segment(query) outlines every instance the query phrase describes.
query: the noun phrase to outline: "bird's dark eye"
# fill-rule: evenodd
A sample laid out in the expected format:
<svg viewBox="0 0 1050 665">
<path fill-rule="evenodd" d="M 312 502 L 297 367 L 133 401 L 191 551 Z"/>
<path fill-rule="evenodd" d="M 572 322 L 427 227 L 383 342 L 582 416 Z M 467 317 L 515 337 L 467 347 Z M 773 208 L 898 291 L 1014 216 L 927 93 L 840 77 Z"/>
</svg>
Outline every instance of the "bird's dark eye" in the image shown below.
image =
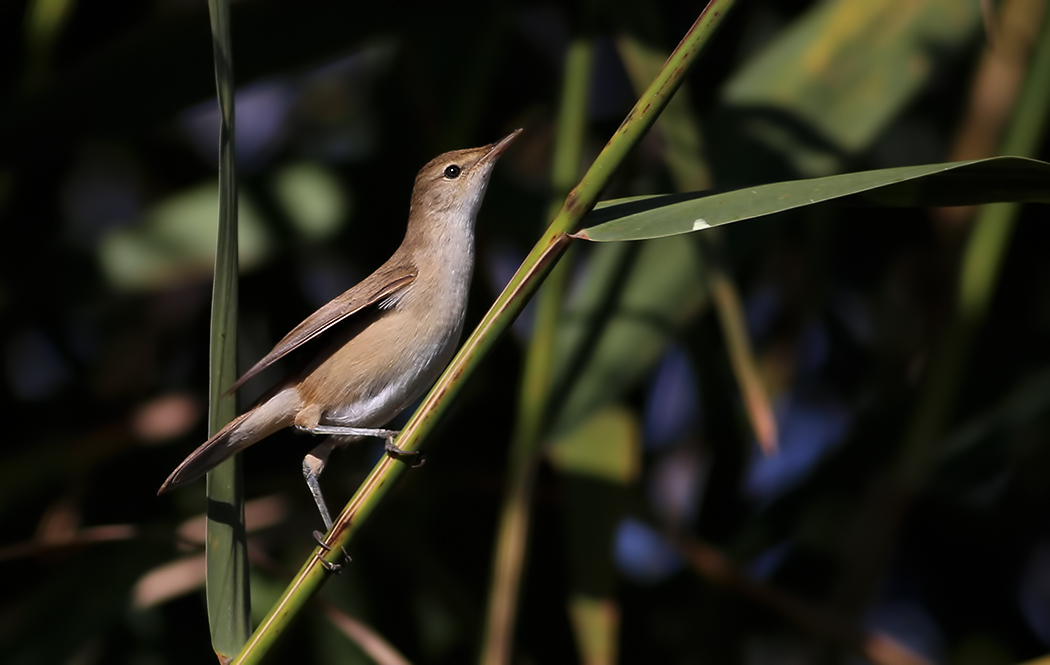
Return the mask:
<svg viewBox="0 0 1050 665">
<path fill-rule="evenodd" d="M 446 179 L 454 179 L 458 178 L 461 173 L 461 168 L 457 165 L 453 164 L 446 167 L 443 174 Z"/>
</svg>

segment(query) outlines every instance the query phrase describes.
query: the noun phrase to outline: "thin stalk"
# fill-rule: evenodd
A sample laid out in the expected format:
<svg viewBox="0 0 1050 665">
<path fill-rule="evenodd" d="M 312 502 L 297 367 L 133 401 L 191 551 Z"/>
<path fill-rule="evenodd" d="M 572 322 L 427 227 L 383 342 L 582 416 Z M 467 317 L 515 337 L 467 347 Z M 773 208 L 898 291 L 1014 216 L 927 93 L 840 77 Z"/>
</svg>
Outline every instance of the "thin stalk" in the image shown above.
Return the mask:
<svg viewBox="0 0 1050 665">
<path fill-rule="evenodd" d="M 219 226 L 213 292 L 210 341 L 209 433 L 213 435 L 236 415 L 235 396 L 224 394 L 236 378 L 236 327 L 238 262 L 237 239 L 237 187 L 234 160 L 234 90 L 228 1 L 224 0 L 209 0 L 218 98 L 221 113 L 219 175 Z M 207 474 L 206 596 L 213 648 L 221 661 L 226 662 L 241 649 L 251 632 L 249 575 L 244 517 L 243 481 L 240 456 L 236 455 Z"/>
<path fill-rule="evenodd" d="M 526 356 L 508 467 L 508 487 L 502 505 L 493 565 L 485 633 L 480 662 L 487 665 L 495 665 L 508 662 L 512 653 L 513 635 L 529 535 L 529 520 L 537 465 L 553 371 L 553 359 L 558 320 L 562 307 L 570 262 L 562 261 L 552 271 L 539 295 L 536 319 Z M 587 105 L 593 58 L 593 39 L 588 33 L 574 39 L 567 52 L 556 132 L 552 174 L 552 191 L 550 217 L 556 215 L 562 201 L 578 178 L 585 133 Z"/>
<path fill-rule="evenodd" d="M 451 404 L 465 382 L 519 313 L 570 243 L 569 233 L 576 231 L 617 168 L 646 133 L 682 81 L 686 73 L 736 0 L 712 0 L 685 36 L 657 77 L 636 104 L 577 186 L 569 195 L 556 217 L 402 431 L 396 444 L 404 450 L 416 450 Z M 371 514 L 404 470 L 404 465 L 384 455 L 345 507 L 327 537 L 327 549 L 319 547 L 303 565 L 296 577 L 249 640 L 234 663 L 258 663 L 329 574 L 320 562 L 321 558 L 335 562 L 342 557 L 341 551 Z"/>
<path fill-rule="evenodd" d="M 936 354 L 914 418 L 906 436 L 904 450 L 898 464 L 898 475 L 906 488 L 915 489 L 920 485 L 928 472 L 935 454 L 935 445 L 951 412 L 974 335 L 984 320 L 995 289 L 1020 207 L 1013 202 L 981 206 L 964 251 L 958 284 L 955 315 Z M 1047 114 L 1050 110 L 1050 13 L 1043 25 L 1016 108 L 1001 145 L 1000 153 L 1031 157 L 1036 155 L 1046 130 Z"/>
<path fill-rule="evenodd" d="M 732 371 L 737 381 L 754 434 L 763 452 L 768 456 L 777 452 L 777 426 L 771 403 L 760 373 L 748 332 L 740 296 L 731 277 L 721 264 L 721 246 L 709 241 L 703 245 L 711 297 L 716 308 Z"/>
</svg>

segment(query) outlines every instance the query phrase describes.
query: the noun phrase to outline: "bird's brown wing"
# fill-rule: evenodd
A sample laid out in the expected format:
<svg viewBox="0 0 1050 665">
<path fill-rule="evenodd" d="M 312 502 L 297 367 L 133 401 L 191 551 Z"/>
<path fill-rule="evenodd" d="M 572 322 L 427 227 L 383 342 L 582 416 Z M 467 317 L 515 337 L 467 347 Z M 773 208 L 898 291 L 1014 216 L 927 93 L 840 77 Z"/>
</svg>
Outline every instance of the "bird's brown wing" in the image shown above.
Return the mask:
<svg viewBox="0 0 1050 665">
<path fill-rule="evenodd" d="M 415 280 L 417 272 L 414 266 L 403 264 L 386 264 L 364 280 L 320 308 L 292 330 L 265 356 L 235 382 L 227 392 L 234 392 L 245 383 L 275 362 L 354 314 L 371 305 L 376 304 L 399 293 Z"/>
</svg>

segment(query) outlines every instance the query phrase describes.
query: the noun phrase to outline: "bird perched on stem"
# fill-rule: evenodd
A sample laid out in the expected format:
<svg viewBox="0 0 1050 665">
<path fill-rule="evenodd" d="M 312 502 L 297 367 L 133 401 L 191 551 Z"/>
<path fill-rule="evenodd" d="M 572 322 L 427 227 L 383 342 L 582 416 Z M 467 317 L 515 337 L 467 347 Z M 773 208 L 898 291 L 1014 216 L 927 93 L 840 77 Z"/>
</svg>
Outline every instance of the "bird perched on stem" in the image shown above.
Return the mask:
<svg viewBox="0 0 1050 665">
<path fill-rule="evenodd" d="M 195 450 L 171 473 L 158 492 L 162 493 L 195 480 L 232 455 L 283 428 L 292 426 L 312 434 L 330 435 L 305 457 L 302 471 L 328 530 L 333 523 L 317 481 L 333 449 L 362 437 L 385 438 L 388 453 L 399 458 L 410 456 L 393 445 L 398 432 L 380 428 L 416 399 L 434 381 L 450 360 L 462 332 L 474 260 L 474 223 L 496 161 L 522 130 L 518 129 L 492 145 L 444 153 L 425 165 L 415 179 L 405 238 L 392 257 L 368 277 L 313 313 L 296 327 L 232 386 L 231 392 L 294 350 L 304 362 L 280 381 L 250 408 Z"/>
</svg>

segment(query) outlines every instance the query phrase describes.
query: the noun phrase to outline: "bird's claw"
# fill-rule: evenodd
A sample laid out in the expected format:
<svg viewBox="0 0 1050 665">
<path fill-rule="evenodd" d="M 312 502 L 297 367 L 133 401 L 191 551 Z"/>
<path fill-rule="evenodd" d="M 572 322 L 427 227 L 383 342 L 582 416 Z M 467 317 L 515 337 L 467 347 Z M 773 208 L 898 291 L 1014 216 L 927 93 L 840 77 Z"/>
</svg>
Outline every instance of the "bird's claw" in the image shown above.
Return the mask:
<svg viewBox="0 0 1050 665">
<path fill-rule="evenodd" d="M 396 460 L 406 463 L 412 468 L 417 468 L 423 466 L 426 460 L 425 455 L 419 451 L 406 451 L 399 448 L 395 445 L 391 439 L 387 439 L 385 445 L 386 454 Z M 409 459 L 414 460 L 410 464 Z"/>
<path fill-rule="evenodd" d="M 331 562 L 325 559 L 322 552 L 317 552 L 315 556 L 320 564 L 331 573 L 337 574 L 341 572 L 344 564 Z M 318 543 L 321 549 L 326 553 L 331 551 L 332 547 L 325 542 L 324 535 L 319 531 L 315 530 L 312 535 Z M 344 548 L 340 546 L 342 552 L 344 557 L 344 562 L 353 561 Z"/>
</svg>

